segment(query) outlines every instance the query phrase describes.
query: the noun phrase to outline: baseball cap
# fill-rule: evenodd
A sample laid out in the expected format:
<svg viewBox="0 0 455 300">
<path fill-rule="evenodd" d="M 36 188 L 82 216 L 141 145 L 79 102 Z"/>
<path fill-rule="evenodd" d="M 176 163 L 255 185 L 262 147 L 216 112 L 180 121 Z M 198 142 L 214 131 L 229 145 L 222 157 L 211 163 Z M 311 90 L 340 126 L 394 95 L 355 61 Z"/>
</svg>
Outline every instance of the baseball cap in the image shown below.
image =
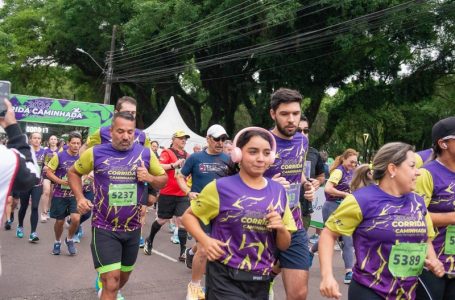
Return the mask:
<svg viewBox="0 0 455 300">
<path fill-rule="evenodd" d="M 191 137 L 182 130 L 179 130 L 177 131 L 173 134 L 172 138 L 177 138 L 186 137 L 188 139 Z"/>
<path fill-rule="evenodd" d="M 432 140 L 434 145 L 437 144 L 438 140 L 442 139 L 448 136 L 454 136 L 455 134 L 455 117 L 449 117 L 439 121 L 433 126 L 432 131 Z"/>
<path fill-rule="evenodd" d="M 215 125 L 210 126 L 207 131 L 207 136 L 211 136 L 212 137 L 217 138 L 223 135 L 224 135 L 228 136 L 225 130 L 222 126 L 218 124 L 213 124 Z"/>
</svg>

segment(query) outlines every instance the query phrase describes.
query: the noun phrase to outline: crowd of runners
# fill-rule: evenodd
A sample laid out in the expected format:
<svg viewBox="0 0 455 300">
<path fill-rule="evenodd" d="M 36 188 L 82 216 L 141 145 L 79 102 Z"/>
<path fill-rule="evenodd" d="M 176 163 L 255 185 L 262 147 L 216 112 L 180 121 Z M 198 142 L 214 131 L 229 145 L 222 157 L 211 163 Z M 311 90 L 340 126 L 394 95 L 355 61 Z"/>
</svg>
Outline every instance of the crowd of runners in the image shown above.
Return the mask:
<svg viewBox="0 0 455 300">
<path fill-rule="evenodd" d="M 432 127 L 433 148 L 416 153 L 412 146 L 401 142 L 387 143 L 379 149 L 371 162 L 359 163 L 359 153 L 354 149 L 347 149 L 328 167 L 326 154 L 309 146 L 310 125 L 301 112 L 302 96 L 298 91 L 282 88 L 271 95 L 270 116 L 275 125 L 270 129 L 251 127 L 242 129 L 235 136 L 217 124 L 210 126 L 206 134 L 206 145 L 196 145 L 191 155 L 184 150 L 190 136 L 181 129 L 172 135 L 172 142 L 166 149 L 136 127 L 137 102 L 132 97 L 122 97 L 117 101 L 111 127 L 103 127 L 84 139 L 79 132 L 69 132 L 65 143 L 52 135 L 45 143 L 40 133 L 30 133 L 29 142 L 41 171 L 41 180 L 29 191 L 13 191 L 5 207 L 4 228 L 33 243 L 41 242 L 37 230 L 39 222 L 54 222 L 55 241 L 49 242 L 49 253 L 59 255 L 64 251 L 71 255 L 77 255 L 78 247 L 88 247 L 88 243 L 79 243 L 83 234 L 89 235 L 94 267 L 95 290 L 101 299 L 124 299 L 120 291 L 126 284 L 134 268 L 138 254 L 153 255 L 155 237 L 164 227 L 173 233 L 171 241 L 180 247 L 178 259 L 191 269 L 186 299 L 274 299 L 274 283 L 281 274 L 287 299 L 307 299 L 310 267 L 317 252 L 319 257 L 321 277 L 320 290 L 322 296 L 340 300 L 339 281 L 349 285 L 348 299 L 455 299 L 455 116 L 441 120 Z M 319 187 L 324 187 L 326 201 L 321 209 L 325 228 L 312 238 L 307 235 L 312 211 L 311 203 Z M 341 248 L 345 271 L 344 278 L 334 278 L 332 267 L 333 253 L 337 246 Z M 151 228 L 144 228 L 147 210 L 156 208 L 156 219 L 151 220 Z M 91 233 L 84 233 L 81 224 L 91 218 Z M 30 224 L 24 219 L 30 206 Z M 188 246 L 188 240 L 193 238 L 195 242 Z M 13 213 L 20 204 L 17 216 Z"/>
</svg>

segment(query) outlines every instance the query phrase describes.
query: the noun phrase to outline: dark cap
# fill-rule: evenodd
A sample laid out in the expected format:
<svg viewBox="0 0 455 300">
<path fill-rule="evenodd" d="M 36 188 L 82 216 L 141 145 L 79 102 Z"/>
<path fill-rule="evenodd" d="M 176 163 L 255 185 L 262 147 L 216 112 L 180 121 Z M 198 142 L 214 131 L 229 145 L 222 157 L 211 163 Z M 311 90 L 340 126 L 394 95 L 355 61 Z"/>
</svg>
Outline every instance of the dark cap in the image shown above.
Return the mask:
<svg viewBox="0 0 455 300">
<path fill-rule="evenodd" d="M 432 141 L 435 146 L 439 140 L 444 138 L 448 136 L 454 136 L 455 134 L 455 117 L 449 117 L 439 121 L 433 126 L 432 131 Z"/>
</svg>

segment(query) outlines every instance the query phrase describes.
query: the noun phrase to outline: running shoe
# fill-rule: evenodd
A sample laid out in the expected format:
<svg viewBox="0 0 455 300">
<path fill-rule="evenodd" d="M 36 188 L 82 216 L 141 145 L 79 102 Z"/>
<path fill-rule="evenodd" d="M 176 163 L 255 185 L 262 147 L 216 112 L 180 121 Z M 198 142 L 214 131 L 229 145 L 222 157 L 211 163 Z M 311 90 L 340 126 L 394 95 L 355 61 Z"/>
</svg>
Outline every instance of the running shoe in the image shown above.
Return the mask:
<svg viewBox="0 0 455 300">
<path fill-rule="evenodd" d="M 182 252 L 184 253 L 181 253 L 178 259 L 180 262 L 185 262 L 186 260 L 186 251 Z"/>
<path fill-rule="evenodd" d="M 348 271 L 345 275 L 344 280 L 344 284 L 350 284 L 352 279 L 353 273 L 351 270 L 349 273 Z"/>
<path fill-rule="evenodd" d="M 204 289 L 200 285 L 194 284 L 191 281 L 188 285 L 187 290 L 186 300 L 198 300 L 205 299 L 205 293 Z"/>
<path fill-rule="evenodd" d="M 61 242 L 54 242 L 53 249 L 51 254 L 56 255 L 60 255 L 61 251 Z"/>
<path fill-rule="evenodd" d="M 11 220 L 8 220 L 6 221 L 4 226 L 5 230 L 11 230 L 11 226 L 12 222 Z"/>
<path fill-rule="evenodd" d="M 80 226 L 78 227 L 77 236 L 80 238 L 78 239 L 82 239 L 83 235 L 84 237 L 84 233 L 82 227 L 83 226 Z"/>
<path fill-rule="evenodd" d="M 140 239 L 139 248 L 144 248 L 145 242 L 143 237 L 141 235 Z"/>
<path fill-rule="evenodd" d="M 179 240 L 178 235 L 173 235 L 170 240 L 172 240 L 170 241 L 174 244 L 178 244 L 180 243 Z"/>
<path fill-rule="evenodd" d="M 77 250 L 75 246 L 75 244 L 73 240 L 69 240 L 69 242 L 66 237 L 65 239 L 65 243 L 67 246 L 69 254 L 72 256 L 77 254 Z"/>
<path fill-rule="evenodd" d="M 311 237 L 310 235 L 309 242 L 312 244 L 318 243 L 317 242 L 319 239 L 319 235 L 315 233 L 315 235 L 314 233 Z"/>
<path fill-rule="evenodd" d="M 100 274 L 98 272 L 97 275 L 95 282 L 95 289 L 97 293 L 102 289 L 102 283 L 100 278 Z"/>
<path fill-rule="evenodd" d="M 192 235 L 188 232 L 187 234 L 187 238 L 188 240 L 192 240 L 193 239 Z"/>
<path fill-rule="evenodd" d="M 47 213 L 43 212 L 40 214 L 40 219 L 41 223 L 46 223 L 48 218 L 47 217 Z"/>
<path fill-rule="evenodd" d="M 171 223 L 168 224 L 168 229 L 169 233 L 174 233 L 175 227 L 175 225 Z"/>
<path fill-rule="evenodd" d="M 16 237 L 21 238 L 23 238 L 24 234 L 23 231 L 23 227 L 18 226 L 16 230 Z"/>
<path fill-rule="evenodd" d="M 39 242 L 39 238 L 37 233 L 36 232 L 32 232 L 29 237 L 29 241 L 33 243 L 37 242 L 38 240 Z"/>
<path fill-rule="evenodd" d="M 78 235 L 79 234 L 76 234 L 74 235 L 72 241 L 73 239 L 74 243 L 80 243 L 80 239 Z"/>
<path fill-rule="evenodd" d="M 151 255 L 152 253 L 152 244 L 148 237 L 145 241 L 144 248 L 143 248 L 145 255 Z"/>
<path fill-rule="evenodd" d="M 187 268 L 192 269 L 192 265 L 194 256 L 194 254 L 190 254 L 190 252 L 191 248 L 187 248 L 185 251 L 185 263 L 187 267 Z"/>
<path fill-rule="evenodd" d="M 341 248 L 338 242 L 337 242 L 334 247 L 334 250 L 337 251 L 341 251 Z"/>
</svg>

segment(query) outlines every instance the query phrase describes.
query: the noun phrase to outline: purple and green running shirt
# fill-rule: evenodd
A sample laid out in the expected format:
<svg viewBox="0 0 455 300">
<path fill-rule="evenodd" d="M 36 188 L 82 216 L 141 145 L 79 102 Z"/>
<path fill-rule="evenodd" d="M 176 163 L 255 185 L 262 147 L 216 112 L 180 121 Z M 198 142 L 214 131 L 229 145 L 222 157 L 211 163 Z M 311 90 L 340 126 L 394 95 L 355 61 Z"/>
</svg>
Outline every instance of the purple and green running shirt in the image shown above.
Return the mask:
<svg viewBox="0 0 455 300">
<path fill-rule="evenodd" d="M 114 148 L 111 143 L 106 143 L 91 148 L 84 152 L 80 158 L 74 165 L 76 170 L 80 174 L 87 174 L 94 169 L 94 202 L 92 222 L 91 226 L 110 231 L 116 231 L 120 232 L 133 231 L 141 227 L 140 218 L 140 203 L 143 193 L 147 192 L 144 183 L 137 180 L 136 169 L 143 162 L 150 174 L 157 176 L 165 174 L 164 170 L 151 150 L 138 144 L 133 144 L 132 148 L 126 151 L 119 151 Z"/>
<path fill-rule="evenodd" d="M 341 165 L 340 165 L 331 172 L 328 181 L 332 182 L 333 183 L 336 190 L 344 192 L 350 193 L 350 185 L 352 178 L 353 174 L 353 170 L 347 170 Z M 325 196 L 327 201 L 331 201 L 342 200 L 342 198 L 334 196 L 332 196 L 325 192 Z"/>
<path fill-rule="evenodd" d="M 300 199 L 300 193 L 302 178 L 305 168 L 305 159 L 308 146 L 308 139 L 300 133 L 296 133 L 290 140 L 281 138 L 275 135 L 274 135 L 277 146 L 276 157 L 273 165 L 265 172 L 264 176 L 270 178 L 279 173 L 291 184 L 291 188 L 286 191 L 291 211 L 298 229 L 303 229 L 303 224 L 299 199 Z"/>
<path fill-rule="evenodd" d="M 39 183 L 35 186 L 41 186 L 43 182 L 43 171 L 45 156 L 46 151 L 45 148 L 43 148 L 39 147 L 41 148 L 37 151 L 34 151 L 37 162 L 37 164 L 39 168 L 40 178 Z"/>
<path fill-rule="evenodd" d="M 422 270 L 426 255 L 428 238 L 434 236 L 433 226 L 423 198 L 415 193 L 410 193 L 397 197 L 386 193 L 376 185 L 371 185 L 360 189 L 345 198 L 335 212 L 330 216 L 325 225 L 331 231 L 341 235 L 352 236 L 355 251 L 356 261 L 353 270 L 353 280 L 360 284 L 369 288 L 385 299 L 414 299 L 416 287 L 418 283 L 418 276 Z"/>
<path fill-rule="evenodd" d="M 423 196 L 430 213 L 447 213 L 455 211 L 455 173 L 448 169 L 437 160 L 433 160 L 426 163 L 420 170 L 421 175 L 417 179 L 416 192 Z M 436 235 L 433 244 L 436 254 L 440 260 L 444 265 L 447 274 L 455 275 L 455 227 L 452 225 L 435 228 Z"/>
<path fill-rule="evenodd" d="M 67 180 L 67 172 L 78 158 L 79 158 L 79 154 L 74 155 L 70 155 L 67 150 L 56 153 L 48 163 L 48 167 L 55 172 L 55 175 L 61 179 Z M 54 186 L 53 197 L 74 197 L 73 193 L 69 186 L 70 185 L 65 185 L 55 184 Z"/>
<path fill-rule="evenodd" d="M 205 225 L 212 224 L 212 230 L 210 236 L 227 244 L 224 248 L 225 254 L 218 260 L 223 264 L 235 269 L 239 269 L 261 275 L 267 275 L 271 272 L 275 259 L 274 255 L 276 247 L 275 233 L 267 228 L 267 221 L 265 217 L 273 208 L 282 216 L 284 226 L 291 232 L 296 231 L 296 227 L 286 199 L 285 190 L 280 184 L 268 179 L 266 187 L 258 190 L 247 186 L 238 175 L 217 179 L 207 184 L 197 198 L 191 202 L 191 210 Z"/>
</svg>

